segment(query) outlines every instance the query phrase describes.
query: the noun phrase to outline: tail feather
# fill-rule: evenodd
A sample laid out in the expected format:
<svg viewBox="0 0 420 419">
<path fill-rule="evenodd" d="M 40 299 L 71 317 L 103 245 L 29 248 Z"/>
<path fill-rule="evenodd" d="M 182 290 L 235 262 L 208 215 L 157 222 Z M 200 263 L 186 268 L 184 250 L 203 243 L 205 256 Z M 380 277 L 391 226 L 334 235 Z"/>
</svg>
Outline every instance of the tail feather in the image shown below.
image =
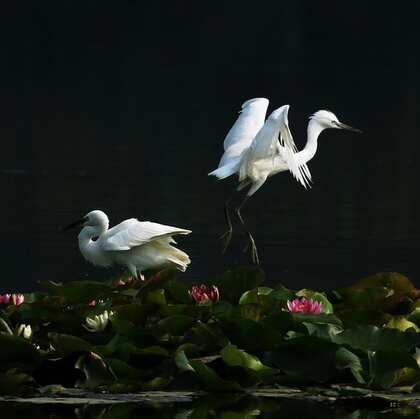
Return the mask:
<svg viewBox="0 0 420 419">
<path fill-rule="evenodd" d="M 180 271 L 184 272 L 189 264 L 191 263 L 191 261 L 188 255 L 184 252 L 176 248 L 172 247 L 170 254 L 167 256 L 167 260 L 173 263 Z"/>
<path fill-rule="evenodd" d="M 210 176 L 215 176 L 219 179 L 224 179 L 234 174 L 238 171 L 240 159 L 238 158 L 233 161 L 222 166 L 213 171 L 208 174 Z"/>
</svg>

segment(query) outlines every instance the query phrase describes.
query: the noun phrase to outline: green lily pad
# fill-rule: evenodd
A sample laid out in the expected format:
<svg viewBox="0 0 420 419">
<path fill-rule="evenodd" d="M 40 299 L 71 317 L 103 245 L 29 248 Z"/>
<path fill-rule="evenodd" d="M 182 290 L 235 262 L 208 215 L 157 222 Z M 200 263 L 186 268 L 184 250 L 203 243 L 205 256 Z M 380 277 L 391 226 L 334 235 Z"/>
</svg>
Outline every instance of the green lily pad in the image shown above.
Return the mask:
<svg viewBox="0 0 420 419">
<path fill-rule="evenodd" d="M 51 332 L 48 336 L 58 356 L 66 356 L 74 352 L 89 351 L 91 350 L 92 346 L 89 342 L 78 337 L 70 335 Z"/>
<path fill-rule="evenodd" d="M 242 391 L 242 387 L 236 382 L 222 379 L 214 370 L 202 362 L 197 360 L 190 360 L 190 365 L 194 370 L 202 386 L 206 390 L 216 392 L 233 392 Z"/>
<path fill-rule="evenodd" d="M 110 286 L 104 283 L 95 281 L 86 281 L 74 281 L 67 284 L 55 283 L 50 281 L 41 283 L 41 285 L 48 289 L 53 295 L 61 296 L 69 303 L 87 303 L 94 299 L 104 298 L 108 296 L 112 295 L 113 291 Z"/>
<path fill-rule="evenodd" d="M 157 330 L 159 334 L 169 334 L 175 336 L 181 336 L 197 321 L 192 317 L 184 315 L 172 315 L 174 316 L 167 317 L 159 321 L 157 325 Z"/>
<path fill-rule="evenodd" d="M 417 363 L 413 357 L 406 351 L 389 349 L 391 350 L 379 350 L 375 352 L 372 358 L 372 380 L 373 384 L 382 388 L 387 389 L 393 386 L 396 381 L 399 377 L 398 373 L 404 368 L 410 368 L 414 370 L 419 370 Z"/>
<path fill-rule="evenodd" d="M 0 370 L 7 370 L 11 368 L 21 368 L 25 371 L 30 371 L 35 369 L 41 361 L 40 355 L 37 349 L 32 344 L 22 337 L 5 334 L 0 333 Z"/>
<path fill-rule="evenodd" d="M 240 367 L 248 369 L 256 372 L 260 378 L 267 376 L 276 374 L 278 371 L 274 369 L 263 364 L 257 357 L 239 349 L 234 345 L 230 344 L 222 349 L 221 353 L 223 360 L 227 365 L 236 367 Z"/>
<path fill-rule="evenodd" d="M 361 326 L 359 327 L 345 330 L 341 333 L 334 336 L 333 341 L 339 344 L 345 344 L 355 349 L 361 349 L 366 351 L 391 350 L 397 350 L 408 351 L 410 350 L 420 343 L 420 334 L 417 333 L 403 332 L 393 329 L 379 328 L 375 326 Z"/>
<path fill-rule="evenodd" d="M 274 351 L 267 352 L 267 358 L 273 365 L 292 377 L 296 377 L 307 382 L 314 382 L 321 383 L 326 382 L 338 375 L 339 371 L 347 368 L 355 371 L 360 372 L 361 368 L 361 364 L 359 358 L 351 352 L 333 343 L 314 336 L 305 336 L 292 339 L 284 343 Z"/>
</svg>

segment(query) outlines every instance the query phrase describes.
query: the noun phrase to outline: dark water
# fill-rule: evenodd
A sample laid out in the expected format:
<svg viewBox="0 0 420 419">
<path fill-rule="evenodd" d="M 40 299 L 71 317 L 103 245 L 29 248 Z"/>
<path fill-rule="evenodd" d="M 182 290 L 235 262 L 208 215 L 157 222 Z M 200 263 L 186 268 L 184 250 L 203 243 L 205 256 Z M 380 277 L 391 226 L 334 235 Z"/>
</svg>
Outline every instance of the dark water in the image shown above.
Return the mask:
<svg viewBox="0 0 420 419">
<path fill-rule="evenodd" d="M 295 400 L 260 399 L 243 397 L 239 399 L 228 394 L 211 396 L 191 402 L 177 402 L 137 404 L 91 405 L 60 405 L 56 404 L 44 405 L 1 403 L 2 414 L 9 419 L 25 417 L 29 414 L 33 418 L 92 419 L 151 418 L 204 419 L 208 418 L 237 419 L 259 418 L 263 419 L 279 418 L 298 419 L 302 418 L 315 419 L 411 419 L 419 418 L 418 409 L 409 407 L 393 409 L 351 409 L 343 407 L 333 408 L 332 406 Z"/>
<path fill-rule="evenodd" d="M 223 4 L 194 2 L 120 2 L 116 8 L 97 2 L 47 2 L 37 5 L 7 5 L 1 16 L 3 64 L 0 70 L 0 134 L 3 148 L 0 154 L 2 290 L 29 290 L 39 280 L 68 280 L 87 277 L 100 278 L 108 274 L 87 265 L 77 251 L 76 232 L 64 234 L 57 229 L 93 209 L 104 209 L 114 224 L 130 216 L 193 229 L 193 235 L 180 240 L 180 246 L 190 254 L 193 262 L 187 276 L 195 280 L 247 261 L 241 250 L 245 243 L 243 236 L 236 239 L 229 253 L 222 257 L 218 237 L 224 229 L 223 201 L 234 187 L 234 181 L 218 182 L 205 175 L 216 167 L 221 154 L 223 138 L 235 118 L 241 103 L 250 97 L 265 96 L 271 99 L 270 110 L 290 102 L 290 125 L 299 148 L 304 145 L 307 116 L 320 108 L 332 109 L 342 121 L 364 130 L 363 136 L 330 130 L 321 135 L 318 153 L 309 166 L 315 183 L 312 191 L 305 191 L 286 173 L 274 176 L 249 202 L 243 211 L 258 242 L 262 266 L 272 284 L 280 282 L 292 287 L 338 287 L 373 272 L 388 270 L 404 272 L 414 281 L 420 282 L 417 246 L 419 238 L 420 196 L 418 192 L 419 110 L 418 3 L 396 8 L 391 4 L 353 1 L 347 4 L 331 2 L 268 2 L 264 4 L 227 2 Z"/>
</svg>

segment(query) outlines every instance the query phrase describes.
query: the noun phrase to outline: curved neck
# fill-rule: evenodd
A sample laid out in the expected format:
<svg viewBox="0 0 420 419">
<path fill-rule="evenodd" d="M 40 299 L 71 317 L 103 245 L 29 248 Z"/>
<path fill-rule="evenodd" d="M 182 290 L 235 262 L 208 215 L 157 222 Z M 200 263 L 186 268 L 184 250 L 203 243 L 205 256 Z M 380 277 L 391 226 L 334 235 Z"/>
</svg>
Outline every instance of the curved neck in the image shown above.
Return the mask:
<svg viewBox="0 0 420 419">
<path fill-rule="evenodd" d="M 101 251 L 96 240 L 95 242 L 91 239 L 100 237 L 104 233 L 108 230 L 108 223 L 104 223 L 96 226 L 85 226 L 80 232 L 78 236 L 79 248 L 84 258 L 89 261 L 97 265 L 101 265 L 105 266 L 101 256 Z"/>
<path fill-rule="evenodd" d="M 307 131 L 307 141 L 305 147 L 299 152 L 297 154 L 300 164 L 304 164 L 313 158 L 317 150 L 317 142 L 320 133 L 326 128 L 313 119 L 309 121 Z"/>
</svg>

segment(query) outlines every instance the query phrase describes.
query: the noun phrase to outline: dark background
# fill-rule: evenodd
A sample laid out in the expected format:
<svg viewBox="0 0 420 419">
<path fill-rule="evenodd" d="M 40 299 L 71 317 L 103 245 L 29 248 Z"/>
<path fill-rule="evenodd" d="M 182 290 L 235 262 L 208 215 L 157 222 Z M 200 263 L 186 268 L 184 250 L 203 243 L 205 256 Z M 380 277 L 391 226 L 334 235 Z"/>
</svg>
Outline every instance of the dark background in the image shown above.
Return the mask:
<svg viewBox="0 0 420 419">
<path fill-rule="evenodd" d="M 246 240 L 237 235 L 230 252 L 222 257 L 218 237 L 224 228 L 223 201 L 234 187 L 234 180 L 218 182 L 206 174 L 217 166 L 222 150 L 222 142 L 244 100 L 264 96 L 271 100 L 269 110 L 290 103 L 289 121 L 298 147 L 305 143 L 307 117 L 317 109 L 329 108 L 343 121 L 364 130 L 364 135 L 330 130 L 322 134 L 317 155 L 309 165 L 315 182 L 312 191 L 306 191 L 285 172 L 270 179 L 243 209 L 259 246 L 261 261 L 271 284 L 281 282 L 291 287 L 339 287 L 372 272 L 387 270 L 401 271 L 420 284 L 417 244 L 419 236 L 418 148 L 419 134 L 419 7 L 417 2 L 317 1 L 274 1 L 267 2 L 131 1 L 49 1 L 2 5 L 0 23 L 1 54 L 0 67 L 0 185 L 2 193 L 1 218 L 1 290 L 30 290 L 38 280 L 64 280 L 107 277 L 109 273 L 88 265 L 78 252 L 76 232 L 58 233 L 59 227 L 96 208 L 107 212 L 113 224 L 131 216 L 192 229 L 194 234 L 181 240 L 179 245 L 193 257 L 187 277 L 196 280 L 248 261 L 241 250 Z"/>
</svg>

